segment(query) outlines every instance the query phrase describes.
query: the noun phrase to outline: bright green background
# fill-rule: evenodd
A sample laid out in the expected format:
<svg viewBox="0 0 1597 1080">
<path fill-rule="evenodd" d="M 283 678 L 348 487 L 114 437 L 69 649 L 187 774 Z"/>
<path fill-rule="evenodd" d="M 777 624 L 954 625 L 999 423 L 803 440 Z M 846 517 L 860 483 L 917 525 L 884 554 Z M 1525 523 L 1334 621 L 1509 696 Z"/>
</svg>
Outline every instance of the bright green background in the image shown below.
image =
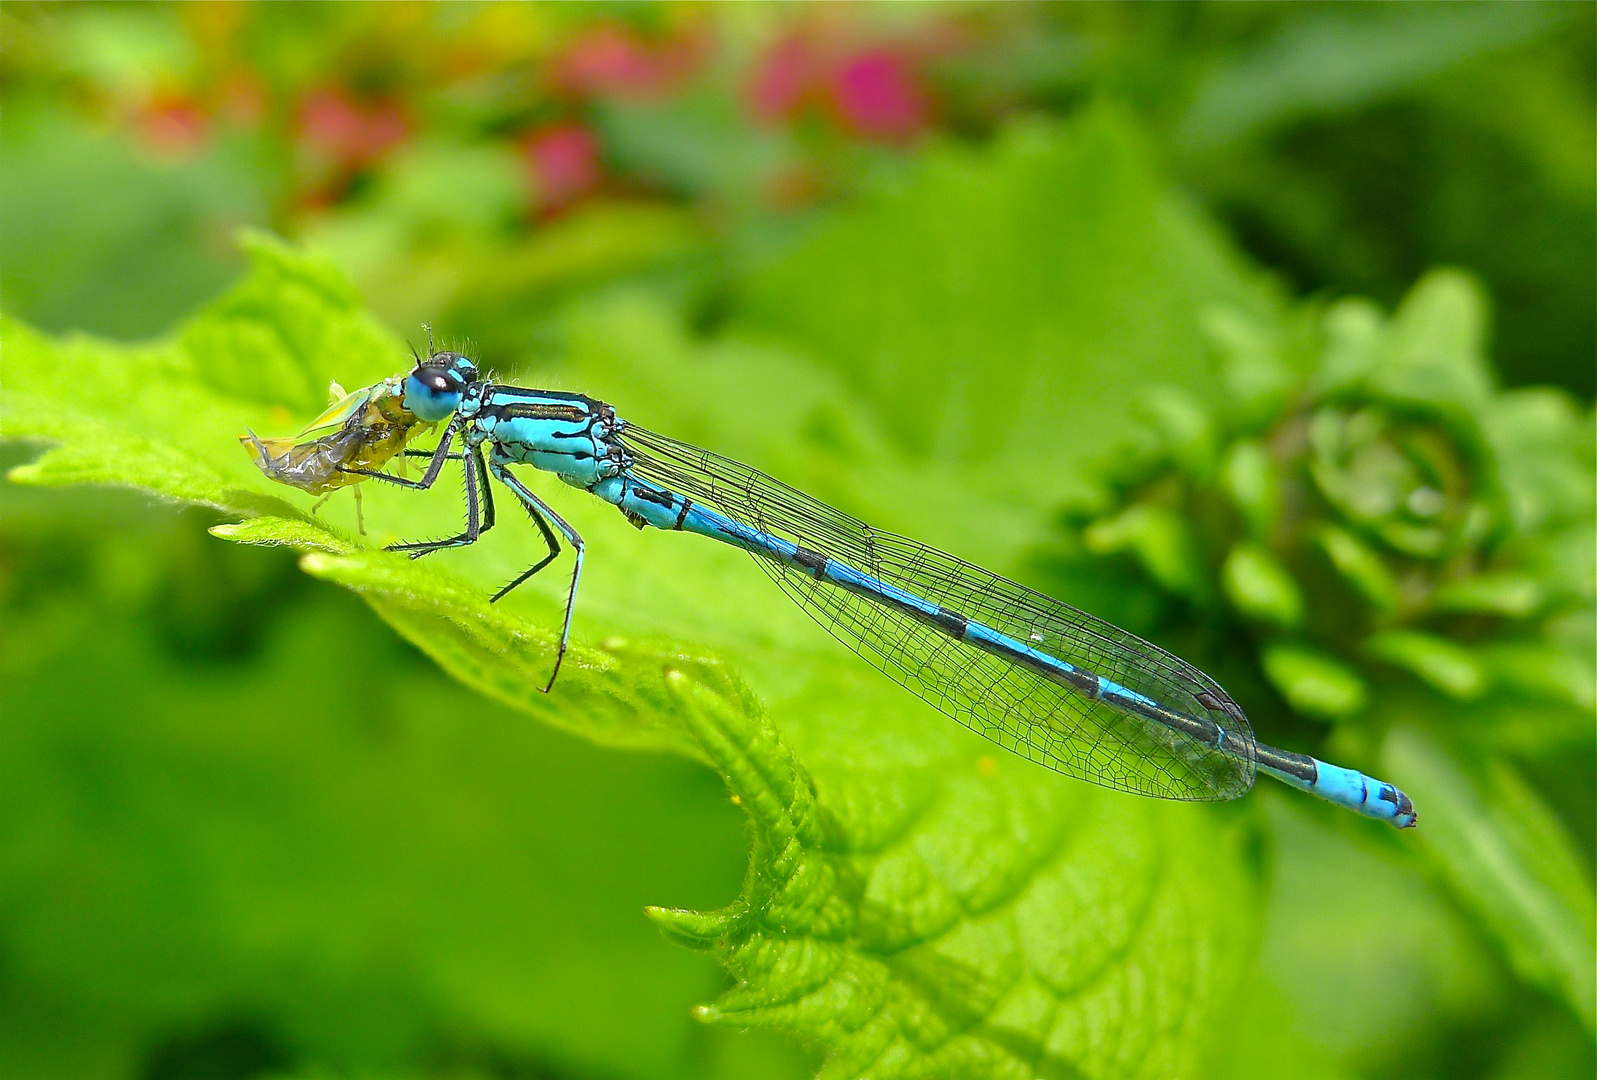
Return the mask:
<svg viewBox="0 0 1597 1080">
<path fill-rule="evenodd" d="M 1226 399 L 1214 310 L 1293 334 L 1318 315 L 1306 292 L 1365 293 L 1394 306 L 1429 264 L 1458 261 L 1480 275 L 1498 308 L 1492 352 L 1510 385 L 1553 381 L 1590 402 L 1592 358 L 1591 6 L 958 8 L 969 43 L 924 64 L 939 122 L 908 147 L 878 147 L 808 119 L 782 130 L 751 126 L 738 102 L 745 68 L 803 9 L 584 8 L 408 9 L 402 18 L 337 7 L 251 11 L 229 47 L 276 92 L 391 64 L 415 107 L 413 136 L 328 206 L 310 205 L 286 127 L 227 128 L 187 155 L 154 155 L 119 109 L 154 85 L 201 85 L 217 51 L 206 16 L 158 7 L 7 8 L 0 265 L 8 467 L 62 446 L 22 479 L 130 484 L 206 505 L 186 508 L 113 487 L 2 487 L 4 720 L 0 734 L 0 1071 L 9 1076 L 754 1076 L 851 1075 L 1586 1076 L 1593 1066 L 1588 982 L 1593 847 L 1591 725 L 1533 762 L 1553 869 L 1505 859 L 1518 897 L 1499 905 L 1423 844 L 1267 784 L 1233 806 L 1176 807 L 1102 792 L 1009 760 L 876 676 L 809 623 L 743 555 L 629 527 L 612 509 L 535 481 L 591 542 L 573 668 L 549 700 L 527 689 L 545 663 L 559 582 L 545 579 L 482 624 L 479 597 L 526 565 L 538 542 L 512 511 L 478 547 L 411 567 L 349 550 L 296 518 L 311 502 L 258 476 L 231 439 L 243 427 L 286 434 L 319 408 L 327 379 L 358 386 L 398 368 L 424 319 L 518 380 L 602 396 L 643 424 L 745 460 L 866 519 L 1130 619 L 1146 594 L 1110 575 L 1057 569 L 1061 508 L 1085 500 L 1149 386 L 1169 383 L 1210 406 Z M 613 183 L 568 211 L 530 223 L 499 119 L 519 83 L 448 83 L 426 59 L 471 34 L 525 37 L 533 69 L 592 25 L 617 19 L 658 35 L 707 24 L 718 45 L 699 76 L 669 96 L 559 104 L 600 134 Z M 366 491 L 370 541 L 441 533 L 459 515 L 451 491 Z M 644 905 L 707 911 L 742 902 L 760 914 L 706 954 L 684 950 L 642 916 Z M 796 160 L 824 178 L 825 198 L 798 211 L 761 200 L 762 169 Z M 204 529 L 259 514 L 261 534 L 339 551 L 300 570 L 287 552 L 225 542 Z M 1513 797 L 1432 772 L 1455 822 L 1491 822 Z M 935 12 L 862 8 L 844 43 L 923 33 Z M 247 267 L 234 232 L 248 222 L 309 243 L 318 256 L 257 239 Z M 459 625 L 516 645 L 469 671 Z M 1261 734 L 1313 749 L 1327 729 L 1282 721 Z M 717 773 L 748 808 L 772 784 L 779 810 L 747 820 Z M 798 875 L 774 857 L 786 829 L 801 837 Z M 352 532 L 351 500 L 338 496 L 322 518 Z M 716 941 L 727 926 L 658 918 Z M 1410 744 L 1414 773 L 1446 758 Z"/>
</svg>

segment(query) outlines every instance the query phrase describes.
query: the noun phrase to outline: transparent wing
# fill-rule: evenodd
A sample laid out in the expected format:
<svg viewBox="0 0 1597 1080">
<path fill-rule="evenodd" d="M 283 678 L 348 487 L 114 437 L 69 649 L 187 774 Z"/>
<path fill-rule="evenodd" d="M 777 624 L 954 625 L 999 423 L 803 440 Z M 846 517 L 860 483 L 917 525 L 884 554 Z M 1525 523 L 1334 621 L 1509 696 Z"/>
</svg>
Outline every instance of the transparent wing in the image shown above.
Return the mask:
<svg viewBox="0 0 1597 1080">
<path fill-rule="evenodd" d="M 1173 711 L 1220 724 L 1226 731 L 1225 749 L 1218 749 L 1156 721 L 1118 710 L 1021 665 L 966 644 L 898 610 L 837 587 L 770 558 L 755 561 L 817 622 L 863 658 L 918 696 L 977 733 L 1038 764 L 1075 778 L 1143 795 L 1191 801 L 1232 799 L 1252 786 L 1256 747 L 1244 713 L 1212 679 L 1173 655 L 1089 614 L 915 541 L 875 529 L 745 465 L 628 424 L 620 437 L 635 459 L 634 475 L 708 505 L 746 526 L 779 536 L 835 559 L 1093 674 L 1102 676 Z"/>
</svg>

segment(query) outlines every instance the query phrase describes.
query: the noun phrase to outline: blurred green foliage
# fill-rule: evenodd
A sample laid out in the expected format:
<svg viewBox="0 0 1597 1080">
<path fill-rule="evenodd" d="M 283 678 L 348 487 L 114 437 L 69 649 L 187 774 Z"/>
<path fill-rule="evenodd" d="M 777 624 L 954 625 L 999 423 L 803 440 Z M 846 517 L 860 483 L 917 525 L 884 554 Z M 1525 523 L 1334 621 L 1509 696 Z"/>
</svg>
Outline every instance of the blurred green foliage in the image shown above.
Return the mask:
<svg viewBox="0 0 1597 1080">
<path fill-rule="evenodd" d="M 1594 6 L 1107 4 L 942 6 L 444 5 L 0 6 L 0 251 L 6 459 L 19 483 L 0 487 L 5 804 L 0 820 L 0 1070 L 10 1077 L 805 1076 L 1094 1075 L 1549 1077 L 1592 1074 L 1593 718 Z M 554 697 L 538 695 L 557 610 L 554 582 L 492 610 L 481 599 L 530 561 L 531 531 L 501 527 L 474 548 L 416 566 L 371 549 L 458 526 L 454 493 L 366 492 L 367 538 L 343 496 L 316 518 L 236 449 L 237 432 L 288 433 L 321 407 L 329 379 L 354 387 L 398 369 L 422 320 L 518 379 L 596 394 L 655 428 L 741 458 L 872 522 L 917 536 L 1105 615 L 1196 660 L 1230 688 L 1268 740 L 1374 770 L 1415 795 L 1422 828 L 1403 837 L 1268 785 L 1230 807 L 1167 806 L 1083 787 L 1006 758 L 878 678 L 787 606 L 741 555 L 633 530 L 606 508 L 550 493 L 591 542 L 575 655 Z M 314 256 L 259 235 L 236 253 L 241 223 L 310 242 Z"/>
<path fill-rule="evenodd" d="M 1230 392 L 1217 410 L 1163 389 L 1149 405 L 1141 434 L 1104 465 L 1105 488 L 1072 513 L 1065 580 L 1120 570 L 1156 593 L 1162 614 L 1139 630 L 1176 641 L 1232 686 L 1247 686 L 1255 725 L 1291 731 L 1295 717 L 1333 722 L 1334 753 L 1394 776 L 1426 811 L 1420 843 L 1463 902 L 1498 936 L 1504 953 L 1522 976 L 1558 996 L 1590 1027 L 1597 1000 L 1593 979 L 1594 913 L 1581 844 L 1544 801 L 1559 797 L 1586 836 L 1592 827 L 1584 789 L 1528 783 L 1520 773 L 1584 750 L 1591 737 L 1596 640 L 1594 418 L 1561 393 L 1545 389 L 1497 391 L 1482 355 L 1483 297 L 1471 278 L 1441 270 L 1420 281 L 1392 318 L 1359 298 L 1330 305 L 1309 334 L 1290 335 L 1229 310 L 1209 317 Z"/>
</svg>

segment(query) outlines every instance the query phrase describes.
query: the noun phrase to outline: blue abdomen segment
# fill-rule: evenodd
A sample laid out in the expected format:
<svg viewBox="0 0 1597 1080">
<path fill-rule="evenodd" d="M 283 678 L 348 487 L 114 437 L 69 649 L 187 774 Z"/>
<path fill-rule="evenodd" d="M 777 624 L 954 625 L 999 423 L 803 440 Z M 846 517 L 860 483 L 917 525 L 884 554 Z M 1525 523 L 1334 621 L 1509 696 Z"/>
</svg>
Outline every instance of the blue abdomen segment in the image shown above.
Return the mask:
<svg viewBox="0 0 1597 1080">
<path fill-rule="evenodd" d="M 1408 796 L 1392 785 L 1358 772 L 1304 756 L 1261 747 L 1259 769 L 1290 785 L 1362 815 L 1387 822 L 1399 828 L 1413 827 L 1417 822 L 1417 814 Z M 1270 760 L 1276 756 L 1284 760 L 1277 762 Z"/>
<path fill-rule="evenodd" d="M 1112 680 L 1079 667 L 842 562 L 759 529 L 744 525 L 685 497 L 623 475 L 604 480 L 591 490 L 632 516 L 658 528 L 697 533 L 787 565 L 834 586 L 896 608 L 966 644 L 1032 670 L 1122 714 L 1153 723 L 1196 744 L 1234 755 L 1257 756 L 1258 767 L 1276 778 L 1340 806 L 1404 829 L 1413 826 L 1418 818 L 1408 797 L 1388 783 L 1305 756 L 1230 738 L 1225 728 L 1212 719 L 1173 709 Z"/>
<path fill-rule="evenodd" d="M 1121 714 L 1152 722 L 1197 744 L 1234 753 L 1247 753 L 1245 746 L 1229 748 L 1225 729 L 1210 719 L 1175 710 L 1104 677 L 1085 670 L 994 629 L 843 563 L 784 539 L 734 521 L 717 512 L 683 500 L 684 506 L 662 500 L 661 507 L 640 510 L 628 502 L 621 503 L 623 509 L 639 512 L 652 524 L 675 511 L 681 514 L 670 527 L 709 536 L 804 571 L 816 579 L 898 609 L 964 643 L 1031 670 L 1086 697 L 1104 703 Z"/>
</svg>

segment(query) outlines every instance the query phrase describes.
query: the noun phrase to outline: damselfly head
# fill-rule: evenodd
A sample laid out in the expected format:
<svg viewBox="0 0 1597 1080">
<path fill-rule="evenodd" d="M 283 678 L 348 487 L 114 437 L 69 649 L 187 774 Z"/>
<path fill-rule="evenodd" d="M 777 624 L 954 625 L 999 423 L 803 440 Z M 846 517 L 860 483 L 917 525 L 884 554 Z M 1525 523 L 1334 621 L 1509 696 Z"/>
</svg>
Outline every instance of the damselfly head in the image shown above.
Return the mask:
<svg viewBox="0 0 1597 1080">
<path fill-rule="evenodd" d="M 442 421 L 457 409 L 468 386 L 477 381 L 479 376 L 475 364 L 465 355 L 449 352 L 434 352 L 406 378 L 404 405 L 419 418 L 428 422 Z"/>
</svg>

